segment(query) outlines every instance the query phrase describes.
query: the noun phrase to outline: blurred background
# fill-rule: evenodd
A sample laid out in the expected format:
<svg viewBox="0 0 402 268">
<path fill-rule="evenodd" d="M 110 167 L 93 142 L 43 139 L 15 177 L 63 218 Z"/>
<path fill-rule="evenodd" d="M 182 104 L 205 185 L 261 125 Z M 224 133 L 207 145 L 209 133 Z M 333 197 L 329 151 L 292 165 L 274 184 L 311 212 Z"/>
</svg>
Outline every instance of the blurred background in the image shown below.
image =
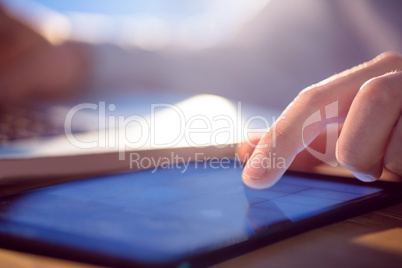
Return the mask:
<svg viewBox="0 0 402 268">
<path fill-rule="evenodd" d="M 145 1 L 139 0 L 101 0 L 97 1 L 85 0 L 56 1 L 48 0 L 2 0 L 7 6 L 34 25 L 50 38 L 56 42 L 61 39 L 70 39 L 96 43 L 113 43 L 129 47 L 135 45 L 145 49 L 159 49 L 167 45 L 172 46 L 184 46 L 191 49 L 207 48 L 215 45 L 234 33 L 239 26 L 254 16 L 266 5 L 269 0 L 172 0 L 168 1 L 160 0 L 149 0 Z"/>
<path fill-rule="evenodd" d="M 207 93 L 220 95 L 231 99 L 283 110 L 302 89 L 342 71 L 367 61 L 388 50 L 402 52 L 402 1 L 388 0 L 377 1 L 373 0 L 225 0 L 147 0 L 101 0 L 97 1 L 83 0 L 58 1 L 44 0 L 0 0 L 9 11 L 44 35 L 52 44 L 59 44 L 67 41 L 81 41 L 87 48 L 85 69 L 81 71 L 75 71 L 81 66 L 70 62 L 70 76 L 85 76 L 86 88 L 96 89 L 96 93 L 127 88 L 126 92 L 141 89 L 194 94 Z M 42 62 L 37 63 L 23 54 L 19 55 L 25 58 L 24 66 L 33 65 L 32 70 L 43 69 L 44 80 L 67 72 L 65 63 L 71 60 L 70 56 L 46 62 L 49 57 L 37 56 Z M 21 81 L 31 81 L 20 79 L 23 75 L 19 74 L 13 81 L 13 86 Z M 7 80 L 12 76 L 6 74 Z M 41 75 L 34 74 L 35 79 Z"/>
</svg>

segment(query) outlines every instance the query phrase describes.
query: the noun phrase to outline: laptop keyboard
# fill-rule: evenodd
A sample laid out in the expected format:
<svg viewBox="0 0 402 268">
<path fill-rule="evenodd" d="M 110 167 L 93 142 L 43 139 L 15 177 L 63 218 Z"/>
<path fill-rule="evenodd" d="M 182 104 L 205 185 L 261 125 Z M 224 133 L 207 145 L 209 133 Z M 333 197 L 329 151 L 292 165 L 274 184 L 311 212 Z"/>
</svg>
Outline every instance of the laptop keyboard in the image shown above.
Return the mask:
<svg viewBox="0 0 402 268">
<path fill-rule="evenodd" d="M 61 125 L 57 125 L 51 121 L 48 115 L 45 111 L 41 111 L 37 109 L 33 110 L 27 107 L 13 105 L 3 104 L 0 107 L 0 146 L 5 146 L 13 141 L 21 140 L 34 139 L 36 138 L 54 136 L 64 134 L 64 127 Z"/>
</svg>

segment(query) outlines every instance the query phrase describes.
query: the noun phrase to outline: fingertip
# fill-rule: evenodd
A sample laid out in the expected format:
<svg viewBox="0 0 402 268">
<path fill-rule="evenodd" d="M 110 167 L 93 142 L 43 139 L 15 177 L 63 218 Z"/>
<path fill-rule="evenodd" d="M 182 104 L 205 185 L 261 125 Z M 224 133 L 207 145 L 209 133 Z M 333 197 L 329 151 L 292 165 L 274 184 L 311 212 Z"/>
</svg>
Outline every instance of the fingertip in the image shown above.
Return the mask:
<svg viewBox="0 0 402 268">
<path fill-rule="evenodd" d="M 250 158 L 245 167 L 242 174 L 242 178 L 244 183 L 249 187 L 257 189 L 261 189 L 268 188 L 274 185 L 280 178 L 284 171 L 271 166 L 271 160 L 262 153 L 258 152 Z"/>
<path fill-rule="evenodd" d="M 236 152 L 238 159 L 244 163 L 246 163 L 249 159 L 255 149 L 257 145 L 260 140 L 260 137 L 256 137 L 251 139 L 250 139 L 243 142 L 236 148 Z"/>
<path fill-rule="evenodd" d="M 243 172 L 242 177 L 244 184 L 249 187 L 255 189 L 264 189 L 272 187 L 278 180 L 279 179 L 273 180 L 271 179 L 266 177 L 262 178 L 254 178 L 249 176 Z"/>
<path fill-rule="evenodd" d="M 378 180 L 380 178 L 375 176 L 374 176 L 370 174 L 364 174 L 356 172 L 352 172 L 355 177 L 361 181 L 366 182 L 373 182 Z"/>
<path fill-rule="evenodd" d="M 267 171 L 268 165 L 267 166 L 269 159 L 265 157 L 263 153 L 256 153 L 250 158 L 245 167 L 243 173 L 246 176 L 251 178 L 260 179 L 264 178 Z"/>
</svg>

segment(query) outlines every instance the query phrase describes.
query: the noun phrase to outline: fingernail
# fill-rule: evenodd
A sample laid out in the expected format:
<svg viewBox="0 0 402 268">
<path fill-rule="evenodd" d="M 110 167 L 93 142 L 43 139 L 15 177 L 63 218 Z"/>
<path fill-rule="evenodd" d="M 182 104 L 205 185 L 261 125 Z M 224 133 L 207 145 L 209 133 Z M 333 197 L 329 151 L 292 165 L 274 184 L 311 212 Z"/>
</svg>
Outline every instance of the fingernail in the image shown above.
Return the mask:
<svg viewBox="0 0 402 268">
<path fill-rule="evenodd" d="M 266 165 L 264 165 L 264 161 L 268 161 L 268 158 L 266 157 L 262 154 L 256 154 L 249 160 L 243 172 L 243 175 L 250 177 L 254 179 L 263 179 L 266 172 Z"/>
<path fill-rule="evenodd" d="M 360 180 L 364 182 L 372 182 L 377 180 L 377 178 L 371 175 L 367 174 L 355 173 L 353 171 L 354 176 Z"/>
</svg>

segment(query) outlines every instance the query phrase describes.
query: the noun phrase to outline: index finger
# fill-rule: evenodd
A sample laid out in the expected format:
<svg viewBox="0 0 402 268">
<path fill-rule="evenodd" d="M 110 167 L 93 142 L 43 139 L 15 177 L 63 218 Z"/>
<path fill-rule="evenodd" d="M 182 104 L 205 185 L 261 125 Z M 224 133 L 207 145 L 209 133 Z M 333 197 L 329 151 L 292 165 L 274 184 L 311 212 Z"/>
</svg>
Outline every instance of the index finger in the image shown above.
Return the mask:
<svg viewBox="0 0 402 268">
<path fill-rule="evenodd" d="M 402 69 L 402 57 L 397 54 L 388 52 L 382 54 L 370 61 L 331 77 L 317 84 L 304 89 L 286 109 L 265 135 L 261 138 L 252 155 L 247 163 L 242 175 L 244 183 L 249 186 L 255 188 L 266 188 L 271 186 L 277 182 L 290 165 L 298 153 L 302 151 L 307 145 L 311 143 L 326 126 L 328 124 L 344 121 L 353 100 L 362 85 L 368 80 L 374 77 L 382 75 L 388 72 Z"/>
</svg>

